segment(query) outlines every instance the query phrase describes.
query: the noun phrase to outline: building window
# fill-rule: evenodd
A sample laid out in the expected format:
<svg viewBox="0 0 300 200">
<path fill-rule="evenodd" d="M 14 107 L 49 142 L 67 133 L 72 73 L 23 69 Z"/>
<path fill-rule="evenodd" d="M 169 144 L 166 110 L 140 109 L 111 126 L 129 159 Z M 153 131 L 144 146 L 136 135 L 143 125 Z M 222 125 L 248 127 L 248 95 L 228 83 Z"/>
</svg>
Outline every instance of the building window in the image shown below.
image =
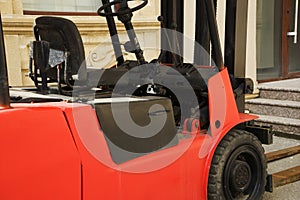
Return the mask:
<svg viewBox="0 0 300 200">
<path fill-rule="evenodd" d="M 51 0 L 38 0 L 40 1 L 34 0 L 23 0 L 23 6 L 24 14 L 43 14 L 50 13 L 48 14 L 55 13 L 65 13 L 69 14 L 72 13 L 76 14 L 81 13 L 91 13 L 89 14 L 95 13 L 95 15 L 97 10 L 101 5 L 101 1 L 99 0 Z"/>
<path fill-rule="evenodd" d="M 258 0 L 257 3 L 257 73 L 259 81 L 263 80 L 267 80 L 281 77 L 281 49 L 282 17 L 282 0 Z"/>
</svg>

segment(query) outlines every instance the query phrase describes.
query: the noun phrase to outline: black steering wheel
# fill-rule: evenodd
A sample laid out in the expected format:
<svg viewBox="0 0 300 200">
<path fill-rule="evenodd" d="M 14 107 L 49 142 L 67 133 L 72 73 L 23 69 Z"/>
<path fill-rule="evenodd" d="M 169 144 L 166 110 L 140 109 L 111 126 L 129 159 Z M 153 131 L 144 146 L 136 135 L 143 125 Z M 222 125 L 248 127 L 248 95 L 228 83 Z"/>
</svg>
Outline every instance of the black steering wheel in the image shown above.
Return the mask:
<svg viewBox="0 0 300 200">
<path fill-rule="evenodd" d="M 99 16 L 105 16 L 103 17 L 112 16 L 116 16 L 125 15 L 136 11 L 144 7 L 148 4 L 148 0 L 139 0 L 143 2 L 137 6 L 136 7 L 123 10 L 115 11 L 116 12 L 107 13 L 103 12 L 105 9 L 112 6 L 123 2 L 124 1 L 137 1 L 135 0 L 114 0 L 110 2 L 103 5 L 99 8 L 97 12 Z"/>
</svg>

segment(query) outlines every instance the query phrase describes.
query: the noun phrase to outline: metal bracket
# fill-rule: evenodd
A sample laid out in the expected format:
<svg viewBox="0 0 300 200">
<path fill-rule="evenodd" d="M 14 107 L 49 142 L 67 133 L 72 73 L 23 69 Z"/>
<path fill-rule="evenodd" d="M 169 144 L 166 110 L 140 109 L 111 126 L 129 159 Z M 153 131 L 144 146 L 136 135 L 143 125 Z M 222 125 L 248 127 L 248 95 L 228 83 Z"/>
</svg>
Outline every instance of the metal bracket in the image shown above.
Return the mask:
<svg viewBox="0 0 300 200">
<path fill-rule="evenodd" d="M 254 134 L 261 142 L 262 144 L 266 144 L 268 145 L 273 143 L 273 136 L 272 127 L 268 126 L 262 126 L 256 125 L 252 123 L 248 123 L 245 128 L 245 130 L 250 132 Z"/>
<path fill-rule="evenodd" d="M 272 193 L 273 191 L 273 176 L 268 174 L 267 177 L 267 182 L 265 187 L 265 191 Z"/>
</svg>

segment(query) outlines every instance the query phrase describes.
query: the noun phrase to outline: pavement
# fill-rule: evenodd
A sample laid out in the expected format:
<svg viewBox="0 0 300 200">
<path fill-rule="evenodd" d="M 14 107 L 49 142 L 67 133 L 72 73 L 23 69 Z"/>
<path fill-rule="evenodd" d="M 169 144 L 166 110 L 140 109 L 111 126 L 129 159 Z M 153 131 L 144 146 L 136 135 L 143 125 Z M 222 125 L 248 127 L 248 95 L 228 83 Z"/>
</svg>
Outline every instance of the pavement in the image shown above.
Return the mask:
<svg viewBox="0 0 300 200">
<path fill-rule="evenodd" d="M 300 198 L 300 181 L 294 183 L 283 186 L 276 188 L 274 188 L 274 192 L 270 193 L 266 192 L 264 195 L 263 200 L 299 200 Z M 270 174 L 300 165 L 300 154 L 296 154 L 298 155 L 293 156 L 277 161 L 269 163 L 268 164 L 268 173 Z M 300 140 L 288 139 L 274 136 L 274 143 L 271 145 L 264 145 L 265 150 L 266 152 L 270 152 L 274 151 L 291 147 L 300 145 Z"/>
</svg>

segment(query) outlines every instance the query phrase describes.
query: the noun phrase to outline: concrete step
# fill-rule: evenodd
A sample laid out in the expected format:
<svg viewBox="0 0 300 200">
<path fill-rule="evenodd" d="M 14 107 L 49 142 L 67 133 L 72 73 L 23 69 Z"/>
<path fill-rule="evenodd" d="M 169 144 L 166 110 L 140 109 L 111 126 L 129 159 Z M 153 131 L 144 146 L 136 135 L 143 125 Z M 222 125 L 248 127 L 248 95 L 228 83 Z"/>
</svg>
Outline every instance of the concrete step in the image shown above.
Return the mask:
<svg viewBox="0 0 300 200">
<path fill-rule="evenodd" d="M 261 98 L 272 99 L 283 100 L 300 101 L 300 92 L 292 91 L 277 90 L 271 89 L 260 89 L 260 96 Z"/>
<path fill-rule="evenodd" d="M 296 101 L 300 101 L 300 80 L 299 78 L 297 79 L 292 79 L 280 81 L 265 83 L 259 84 L 258 88 L 260 91 L 260 96 L 261 98 L 270 99 L 285 100 Z"/>
<path fill-rule="evenodd" d="M 282 117 L 286 118 L 299 119 L 300 121 L 300 101 L 298 102 L 299 101 L 277 100 L 272 99 L 256 98 L 258 99 L 254 99 L 246 100 L 245 108 L 251 113 L 264 115 L 268 115 Z"/>
<path fill-rule="evenodd" d="M 256 121 L 255 119 L 255 124 L 262 125 L 271 125 L 275 134 L 281 135 L 293 138 L 300 139 L 300 120 L 298 119 L 294 119 L 282 117 L 266 115 L 258 115 L 259 117 Z"/>
</svg>

